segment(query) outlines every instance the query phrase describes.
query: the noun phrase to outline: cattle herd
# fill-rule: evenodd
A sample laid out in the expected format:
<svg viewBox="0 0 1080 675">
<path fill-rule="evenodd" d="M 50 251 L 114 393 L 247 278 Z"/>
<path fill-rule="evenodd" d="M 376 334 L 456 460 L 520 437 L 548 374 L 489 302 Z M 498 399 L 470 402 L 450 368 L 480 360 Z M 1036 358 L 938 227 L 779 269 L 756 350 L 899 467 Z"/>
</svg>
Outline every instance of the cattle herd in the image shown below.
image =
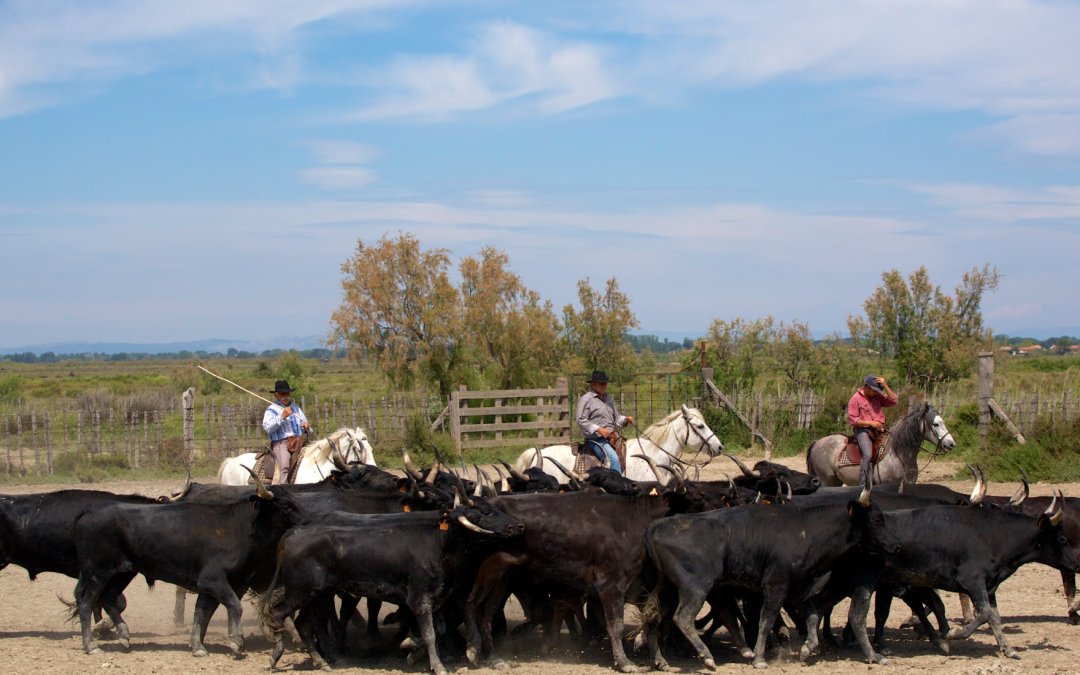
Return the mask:
<svg viewBox="0 0 1080 675">
<path fill-rule="evenodd" d="M 1078 622 L 1074 575 L 1080 562 L 1080 499 L 1030 497 L 1025 485 L 1012 496 L 990 497 L 981 472 L 970 496 L 933 484 L 885 484 L 867 490 L 819 487 L 815 479 L 777 464 L 742 465 L 736 480 L 693 481 L 686 471 L 656 472 L 656 481 L 634 483 L 602 467 L 556 480 L 538 468 L 499 472 L 450 468 L 438 460 L 429 470 L 416 470 L 405 453 L 404 477 L 362 464 L 337 463 L 337 471 L 318 484 L 267 487 L 254 475 L 248 488 L 186 483 L 179 494 L 156 498 L 82 490 L 0 497 L 0 568 L 18 564 L 30 574 L 53 571 L 77 579 L 72 614 L 79 619 L 84 651 L 95 654 L 101 629 L 129 647 L 124 590 L 137 575 L 196 593 L 190 651 L 202 657 L 207 626 L 219 604 L 228 612 L 228 643 L 234 654 L 243 650 L 242 597 L 256 594 L 258 617 L 275 642 L 269 665 L 276 667 L 288 635 L 306 650 L 315 666 L 327 669 L 348 648 L 350 623 L 377 636 L 380 603 L 397 605 L 395 640 L 412 665 L 425 656 L 432 672 L 445 675 L 444 659 L 465 658 L 471 664 L 508 668 L 498 650 L 508 628 L 504 610 L 511 595 L 520 603 L 526 620 L 513 633 L 541 629 L 547 646 L 566 639 L 605 645 L 620 672 L 637 669 L 626 649 L 644 649 L 653 668 L 669 669 L 665 654 L 693 654 L 710 670 L 718 667 L 707 641 L 723 627 L 744 660 L 767 668 L 767 646 L 783 634 L 801 642 L 800 659 L 847 638 L 868 663 L 886 663 L 883 628 L 894 596 L 910 608 L 928 639 L 927 650 L 944 650 L 988 622 L 1003 656 L 1017 657 L 1002 631 L 995 590 L 1022 565 L 1035 562 L 1061 570 L 1071 620 Z M 962 626 L 948 627 L 939 590 L 970 597 L 973 614 Z M 833 607 L 851 598 L 842 634 L 833 632 Z M 637 607 L 640 627 L 626 635 L 624 613 L 627 604 Z M 871 597 L 875 597 L 873 637 L 866 632 Z M 357 604 L 367 598 L 366 619 Z"/>
</svg>

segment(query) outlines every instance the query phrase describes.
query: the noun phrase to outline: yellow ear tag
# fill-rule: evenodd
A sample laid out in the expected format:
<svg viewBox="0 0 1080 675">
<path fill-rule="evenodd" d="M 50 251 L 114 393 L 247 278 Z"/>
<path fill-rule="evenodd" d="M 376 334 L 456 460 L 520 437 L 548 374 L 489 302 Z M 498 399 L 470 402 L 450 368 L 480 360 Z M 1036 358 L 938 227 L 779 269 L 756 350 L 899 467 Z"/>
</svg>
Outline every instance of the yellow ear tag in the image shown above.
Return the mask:
<svg viewBox="0 0 1080 675">
<path fill-rule="evenodd" d="M 659 494 L 656 488 L 654 486 L 649 493 L 650 496 L 656 496 Z"/>
<path fill-rule="evenodd" d="M 853 515 L 853 506 L 849 505 L 848 511 L 849 513 L 849 515 Z"/>
<path fill-rule="evenodd" d="M 439 527 L 440 530 L 445 531 L 449 529 L 448 523 L 445 521 L 441 521 Z"/>
<path fill-rule="evenodd" d="M 403 485 L 399 487 L 399 493 L 404 493 L 407 491 L 404 485 Z"/>
<path fill-rule="evenodd" d="M 409 504 L 405 504 L 403 508 L 403 511 L 407 513 L 410 512 L 411 512 L 411 508 Z"/>
</svg>

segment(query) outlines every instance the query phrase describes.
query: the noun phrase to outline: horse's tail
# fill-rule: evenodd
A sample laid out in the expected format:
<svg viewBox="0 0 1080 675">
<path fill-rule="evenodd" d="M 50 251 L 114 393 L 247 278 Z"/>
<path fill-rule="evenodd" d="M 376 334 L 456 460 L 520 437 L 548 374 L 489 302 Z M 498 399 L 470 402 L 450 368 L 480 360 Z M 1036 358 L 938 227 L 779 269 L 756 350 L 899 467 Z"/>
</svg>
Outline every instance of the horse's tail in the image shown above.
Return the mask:
<svg viewBox="0 0 1080 675">
<path fill-rule="evenodd" d="M 536 457 L 536 448 L 531 448 L 524 451 L 514 463 L 514 468 L 518 471 L 523 473 L 534 466 L 534 461 Z"/>
<path fill-rule="evenodd" d="M 812 451 L 817 441 L 813 441 L 808 447 L 806 455 L 806 460 L 807 472 L 811 477 L 815 478 L 819 478 L 815 473 L 813 466 L 812 459 Z"/>
<path fill-rule="evenodd" d="M 218 484 L 222 484 L 222 478 L 224 474 L 226 468 L 229 463 L 233 458 L 225 458 L 221 463 L 219 467 L 216 478 Z"/>
</svg>

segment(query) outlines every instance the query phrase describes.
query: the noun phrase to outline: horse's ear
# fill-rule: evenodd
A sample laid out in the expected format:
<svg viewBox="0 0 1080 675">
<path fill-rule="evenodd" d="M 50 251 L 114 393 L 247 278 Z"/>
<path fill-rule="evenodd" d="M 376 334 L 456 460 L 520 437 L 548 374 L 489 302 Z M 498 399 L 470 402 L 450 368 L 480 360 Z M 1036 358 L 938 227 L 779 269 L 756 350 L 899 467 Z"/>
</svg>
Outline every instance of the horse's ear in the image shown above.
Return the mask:
<svg viewBox="0 0 1080 675">
<path fill-rule="evenodd" d="M 931 405 L 929 401 L 924 401 L 924 413 L 929 411 L 931 407 Z"/>
</svg>

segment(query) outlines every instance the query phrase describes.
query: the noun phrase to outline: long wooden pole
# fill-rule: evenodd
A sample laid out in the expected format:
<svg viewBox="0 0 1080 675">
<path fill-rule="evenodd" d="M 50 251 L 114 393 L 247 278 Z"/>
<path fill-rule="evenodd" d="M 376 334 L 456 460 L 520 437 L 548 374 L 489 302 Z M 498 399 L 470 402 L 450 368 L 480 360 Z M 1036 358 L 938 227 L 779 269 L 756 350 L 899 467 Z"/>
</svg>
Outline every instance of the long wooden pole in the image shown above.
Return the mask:
<svg viewBox="0 0 1080 675">
<path fill-rule="evenodd" d="M 233 382 L 210 371 L 199 365 L 195 366 L 210 375 L 227 383 L 271 405 L 282 405 L 259 395 Z"/>
</svg>

